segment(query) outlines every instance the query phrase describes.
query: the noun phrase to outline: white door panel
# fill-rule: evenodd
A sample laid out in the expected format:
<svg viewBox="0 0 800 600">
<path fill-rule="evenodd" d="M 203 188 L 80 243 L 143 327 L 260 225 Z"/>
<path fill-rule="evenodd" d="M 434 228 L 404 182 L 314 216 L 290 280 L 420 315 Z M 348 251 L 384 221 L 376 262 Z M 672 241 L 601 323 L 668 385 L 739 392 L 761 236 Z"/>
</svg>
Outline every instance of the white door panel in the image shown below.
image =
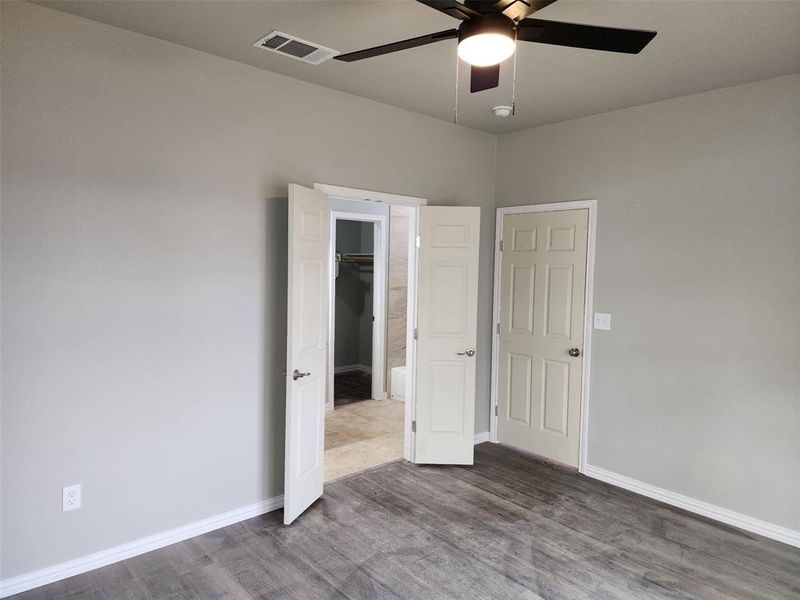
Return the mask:
<svg viewBox="0 0 800 600">
<path fill-rule="evenodd" d="M 289 189 L 288 252 L 287 378 L 284 508 L 284 523 L 289 524 L 322 495 L 323 479 L 324 431 L 324 415 L 326 368 L 328 273 L 328 202 L 326 194 L 290 183 Z"/>
<path fill-rule="evenodd" d="M 568 465 L 577 466 L 579 459 L 580 417 L 583 338 L 588 222 L 588 209 L 506 215 L 502 225 L 503 250 L 501 259 L 500 320 L 498 371 L 498 437 L 499 441 Z M 571 348 L 577 348 L 582 354 L 576 357 L 569 354 Z"/>
<path fill-rule="evenodd" d="M 477 310 L 480 210 L 476 207 L 426 207 L 420 209 L 420 234 L 418 294 L 418 339 L 417 344 L 415 461 L 419 463 L 452 464 L 473 464 Z"/>
</svg>

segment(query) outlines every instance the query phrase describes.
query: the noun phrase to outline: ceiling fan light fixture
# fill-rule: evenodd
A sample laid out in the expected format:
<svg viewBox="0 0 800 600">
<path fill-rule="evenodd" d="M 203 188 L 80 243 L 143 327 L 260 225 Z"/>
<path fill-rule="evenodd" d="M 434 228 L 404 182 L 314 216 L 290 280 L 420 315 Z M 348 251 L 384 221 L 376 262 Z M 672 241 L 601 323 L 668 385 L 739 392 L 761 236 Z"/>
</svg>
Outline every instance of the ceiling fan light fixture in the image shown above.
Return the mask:
<svg viewBox="0 0 800 600">
<path fill-rule="evenodd" d="M 497 15 L 499 16 L 489 16 L 464 22 L 459 30 L 458 57 L 472 66 L 483 67 L 497 65 L 511 56 L 515 52 L 514 23 L 509 18 Z"/>
<path fill-rule="evenodd" d="M 459 43 L 458 54 L 461 59 L 471 65 L 482 67 L 496 65 L 507 59 L 513 54 L 515 45 L 513 39 L 498 33 L 488 33 L 472 36 Z"/>
</svg>

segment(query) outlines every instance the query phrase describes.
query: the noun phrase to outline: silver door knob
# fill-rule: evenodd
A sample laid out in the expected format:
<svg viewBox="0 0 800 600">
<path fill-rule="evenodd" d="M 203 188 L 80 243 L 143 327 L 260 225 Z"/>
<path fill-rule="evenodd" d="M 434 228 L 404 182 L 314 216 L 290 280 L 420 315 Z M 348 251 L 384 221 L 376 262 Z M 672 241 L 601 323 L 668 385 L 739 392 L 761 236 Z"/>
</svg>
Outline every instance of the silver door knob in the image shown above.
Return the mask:
<svg viewBox="0 0 800 600">
<path fill-rule="evenodd" d="M 306 373 L 301 372 L 296 369 L 292 372 L 292 377 L 295 381 L 304 377 L 309 376 L 312 374 L 309 372 L 304 372 Z"/>
<path fill-rule="evenodd" d="M 577 348 L 573 348 L 569 349 L 568 354 L 572 357 L 579 357 L 581 353 L 579 349 Z"/>
<path fill-rule="evenodd" d="M 457 355 L 462 356 L 467 355 L 465 356 L 472 357 L 475 355 L 475 350 L 471 348 L 470 348 L 463 352 L 458 352 Z"/>
</svg>

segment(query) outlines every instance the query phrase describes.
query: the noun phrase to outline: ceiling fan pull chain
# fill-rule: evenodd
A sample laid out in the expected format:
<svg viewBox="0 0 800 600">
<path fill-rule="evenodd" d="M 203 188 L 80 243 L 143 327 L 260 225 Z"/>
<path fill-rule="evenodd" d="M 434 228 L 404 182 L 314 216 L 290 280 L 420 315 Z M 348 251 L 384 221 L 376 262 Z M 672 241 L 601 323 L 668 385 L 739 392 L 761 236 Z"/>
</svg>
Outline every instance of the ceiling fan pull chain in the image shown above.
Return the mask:
<svg viewBox="0 0 800 600">
<path fill-rule="evenodd" d="M 453 122 L 454 124 L 458 124 L 458 103 L 459 81 L 459 59 L 458 54 L 456 51 L 455 72 L 455 97 L 454 101 Z"/>
<path fill-rule="evenodd" d="M 512 87 L 511 112 L 511 116 L 514 116 L 516 107 L 515 100 L 516 85 L 517 73 L 517 58 L 518 54 L 517 47 L 517 32 L 518 30 L 515 26 L 514 33 L 514 43 L 515 49 L 513 57 L 513 64 Z"/>
</svg>

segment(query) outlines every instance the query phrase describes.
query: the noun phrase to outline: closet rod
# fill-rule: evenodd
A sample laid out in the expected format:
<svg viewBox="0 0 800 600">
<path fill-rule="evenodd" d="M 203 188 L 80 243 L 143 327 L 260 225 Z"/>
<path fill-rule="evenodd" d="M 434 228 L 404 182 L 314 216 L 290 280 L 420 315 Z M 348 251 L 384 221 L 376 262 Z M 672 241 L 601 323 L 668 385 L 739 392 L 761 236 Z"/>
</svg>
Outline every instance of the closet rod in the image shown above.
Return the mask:
<svg viewBox="0 0 800 600">
<path fill-rule="evenodd" d="M 342 254 L 337 253 L 337 261 L 340 262 L 352 263 L 367 264 L 372 264 L 374 261 L 374 254 L 356 254 L 352 253 Z"/>
</svg>

